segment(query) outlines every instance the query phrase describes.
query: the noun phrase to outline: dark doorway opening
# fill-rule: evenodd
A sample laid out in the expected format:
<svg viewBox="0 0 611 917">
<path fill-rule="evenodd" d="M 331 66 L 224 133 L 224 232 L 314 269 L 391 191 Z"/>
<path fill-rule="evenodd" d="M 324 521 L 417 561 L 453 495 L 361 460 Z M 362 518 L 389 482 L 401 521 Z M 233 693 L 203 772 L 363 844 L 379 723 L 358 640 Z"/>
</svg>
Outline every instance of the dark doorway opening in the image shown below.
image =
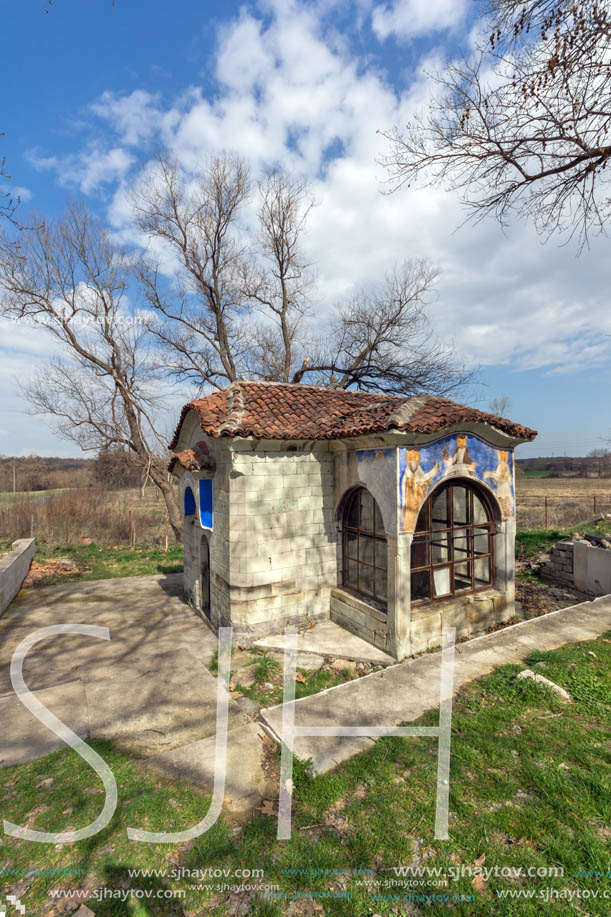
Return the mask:
<svg viewBox="0 0 611 917">
<path fill-rule="evenodd" d="M 202 534 L 200 549 L 200 604 L 201 610 L 207 620 L 210 620 L 211 613 L 210 604 L 210 566 L 209 545 L 206 536 Z"/>
</svg>

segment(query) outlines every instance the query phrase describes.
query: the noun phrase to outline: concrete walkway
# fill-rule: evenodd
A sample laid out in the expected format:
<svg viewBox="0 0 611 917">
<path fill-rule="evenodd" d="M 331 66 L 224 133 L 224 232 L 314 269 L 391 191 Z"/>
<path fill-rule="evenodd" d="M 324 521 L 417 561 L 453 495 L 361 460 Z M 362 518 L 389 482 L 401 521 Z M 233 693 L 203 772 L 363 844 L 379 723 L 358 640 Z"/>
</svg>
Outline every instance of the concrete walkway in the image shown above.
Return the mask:
<svg viewBox="0 0 611 917">
<path fill-rule="evenodd" d="M 441 652 L 417 657 L 375 673 L 295 702 L 295 726 L 393 726 L 414 721 L 427 711 L 438 707 Z M 497 666 L 510 663 L 518 663 L 535 650 L 553 650 L 565 644 L 591 640 L 611 629 L 611 595 L 556 611 L 455 646 L 454 693 L 468 683 L 489 673 Z M 304 759 L 312 758 L 314 773 L 324 773 L 372 745 L 374 740 L 365 738 L 296 737 L 294 746 L 295 754 Z M 276 739 L 281 737 L 283 708 L 281 704 L 261 711 L 261 717 Z"/>
<path fill-rule="evenodd" d="M 49 636 L 29 650 L 22 672 L 27 686 L 46 707 L 83 739 L 108 739 L 168 777 L 180 777 L 212 790 L 211 763 L 214 759 L 218 681 L 207 668 L 217 647 L 217 637 L 182 599 L 182 574 L 163 576 L 146 576 L 64 584 L 24 591 L 9 607 L 0 620 L 0 768 L 30 760 L 66 746 L 25 708 L 13 691 L 9 673 L 10 659 L 21 640 L 40 627 L 74 622 L 109 627 L 110 641 L 76 635 Z M 266 789 L 262 766 L 264 732 L 229 699 L 227 805 L 236 815 L 247 811 L 260 799 Z"/>
</svg>

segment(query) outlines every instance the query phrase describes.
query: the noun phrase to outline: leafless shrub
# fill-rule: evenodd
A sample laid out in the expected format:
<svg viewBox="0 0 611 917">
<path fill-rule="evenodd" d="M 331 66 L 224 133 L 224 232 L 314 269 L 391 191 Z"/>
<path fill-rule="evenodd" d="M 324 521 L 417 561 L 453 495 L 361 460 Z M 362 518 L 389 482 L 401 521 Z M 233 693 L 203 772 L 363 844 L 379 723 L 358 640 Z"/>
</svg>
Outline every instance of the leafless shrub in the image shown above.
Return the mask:
<svg viewBox="0 0 611 917">
<path fill-rule="evenodd" d="M 134 491 L 111 492 L 103 488 L 84 488 L 51 495 L 21 495 L 0 504 L 0 539 L 6 541 L 33 536 L 53 544 L 73 545 L 89 541 L 103 545 L 124 544 L 164 544 L 168 533 L 162 499 L 151 490 L 146 500 L 141 500 Z"/>
</svg>

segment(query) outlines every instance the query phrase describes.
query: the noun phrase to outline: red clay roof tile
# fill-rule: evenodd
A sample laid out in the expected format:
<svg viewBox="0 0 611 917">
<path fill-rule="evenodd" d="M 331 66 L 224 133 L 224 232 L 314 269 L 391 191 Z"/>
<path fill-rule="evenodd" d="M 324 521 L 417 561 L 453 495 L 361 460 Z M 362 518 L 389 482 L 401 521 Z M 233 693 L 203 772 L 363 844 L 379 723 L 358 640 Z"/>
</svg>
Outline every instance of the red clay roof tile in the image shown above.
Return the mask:
<svg viewBox="0 0 611 917">
<path fill-rule="evenodd" d="M 228 388 L 192 402 L 184 406 L 170 449 L 176 448 L 182 424 L 189 410 L 194 409 L 199 413 L 201 429 L 210 436 L 252 436 L 263 439 L 326 440 L 345 438 L 391 430 L 425 433 L 434 432 L 453 425 L 473 422 L 486 423 L 518 439 L 531 440 L 537 435 L 536 431 L 497 416 L 455 403 L 445 398 L 425 394 L 409 398 L 378 393 L 366 393 L 320 386 L 258 382 L 235 382 Z"/>
</svg>

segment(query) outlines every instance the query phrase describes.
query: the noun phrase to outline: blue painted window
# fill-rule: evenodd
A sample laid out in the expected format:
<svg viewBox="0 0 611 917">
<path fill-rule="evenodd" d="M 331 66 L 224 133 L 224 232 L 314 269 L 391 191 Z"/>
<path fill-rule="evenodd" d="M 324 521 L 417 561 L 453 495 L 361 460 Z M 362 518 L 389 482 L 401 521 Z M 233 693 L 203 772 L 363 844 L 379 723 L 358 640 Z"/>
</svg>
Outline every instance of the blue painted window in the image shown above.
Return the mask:
<svg viewBox="0 0 611 917">
<path fill-rule="evenodd" d="M 187 486 L 184 492 L 184 516 L 190 516 L 195 515 L 196 511 L 196 505 L 194 495 L 191 487 Z"/>
<path fill-rule="evenodd" d="M 212 483 L 212 479 L 204 479 L 199 481 L 200 520 L 203 528 L 213 529 L 213 504 Z"/>
</svg>

